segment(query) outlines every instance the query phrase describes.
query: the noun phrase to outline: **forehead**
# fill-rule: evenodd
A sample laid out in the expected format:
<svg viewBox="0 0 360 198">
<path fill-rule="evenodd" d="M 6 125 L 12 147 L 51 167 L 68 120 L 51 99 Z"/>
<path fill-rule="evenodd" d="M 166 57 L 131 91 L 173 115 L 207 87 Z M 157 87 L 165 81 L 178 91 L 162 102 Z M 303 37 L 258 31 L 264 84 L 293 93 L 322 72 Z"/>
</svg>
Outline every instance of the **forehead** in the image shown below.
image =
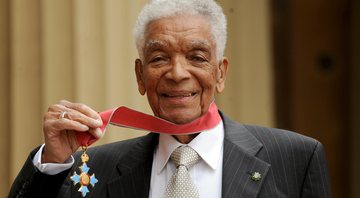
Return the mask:
<svg viewBox="0 0 360 198">
<path fill-rule="evenodd" d="M 167 48 L 173 45 L 172 43 L 166 40 L 148 39 L 150 40 L 147 40 L 144 47 L 145 51 L 152 50 Z M 211 43 L 205 39 L 203 40 L 189 40 L 185 42 L 182 42 L 182 47 L 189 49 L 198 48 L 211 48 Z M 179 45 L 179 43 L 174 43 L 177 45 Z"/>
<path fill-rule="evenodd" d="M 210 23 L 204 17 L 197 15 L 179 15 L 175 16 L 163 18 L 150 22 L 147 27 L 145 34 L 144 48 L 170 47 L 169 46 L 171 43 L 184 44 L 189 47 L 193 46 L 204 45 L 210 45 L 214 44 L 214 40 L 212 35 Z"/>
</svg>

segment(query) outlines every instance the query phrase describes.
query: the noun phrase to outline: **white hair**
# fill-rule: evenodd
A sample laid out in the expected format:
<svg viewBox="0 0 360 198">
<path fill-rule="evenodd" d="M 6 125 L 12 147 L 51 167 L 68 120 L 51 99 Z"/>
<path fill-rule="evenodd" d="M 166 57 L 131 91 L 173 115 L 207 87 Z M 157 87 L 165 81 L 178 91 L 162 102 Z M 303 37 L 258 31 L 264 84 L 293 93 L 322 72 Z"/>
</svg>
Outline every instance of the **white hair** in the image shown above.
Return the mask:
<svg viewBox="0 0 360 198">
<path fill-rule="evenodd" d="M 216 55 L 218 59 L 223 57 L 224 52 L 226 43 L 227 33 L 227 25 L 226 18 L 223 12 L 221 7 L 213 0 L 151 0 L 148 4 L 144 6 L 137 19 L 133 32 L 135 39 L 137 48 L 140 58 L 142 58 L 142 51 L 144 46 L 144 42 L 147 25 L 151 22 L 159 19 L 183 14 L 198 15 L 202 16 L 210 22 L 211 28 L 213 38 L 216 44 Z"/>
</svg>

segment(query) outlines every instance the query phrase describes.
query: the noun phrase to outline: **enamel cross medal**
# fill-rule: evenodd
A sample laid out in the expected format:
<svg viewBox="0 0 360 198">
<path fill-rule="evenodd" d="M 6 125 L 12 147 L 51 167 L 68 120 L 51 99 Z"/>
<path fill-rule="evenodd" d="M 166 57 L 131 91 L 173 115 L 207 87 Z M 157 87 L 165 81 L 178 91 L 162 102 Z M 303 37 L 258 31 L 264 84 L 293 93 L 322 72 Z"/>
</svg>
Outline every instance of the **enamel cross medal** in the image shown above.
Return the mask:
<svg viewBox="0 0 360 198">
<path fill-rule="evenodd" d="M 122 127 L 127 127 L 135 129 L 150 131 L 158 133 L 164 133 L 173 135 L 188 134 L 196 133 L 213 128 L 219 124 L 221 120 L 216 103 L 212 102 L 207 113 L 203 115 L 195 121 L 193 121 L 187 124 L 180 125 L 169 122 L 157 117 L 145 114 L 122 106 L 114 109 L 112 109 L 99 113 L 103 122 L 103 126 L 100 128 L 103 133 L 107 125 L 111 124 Z M 82 164 L 79 168 L 81 173 L 77 174 L 76 170 L 70 178 L 75 186 L 80 185 L 78 190 L 84 198 L 93 188 L 98 181 L 93 173 L 91 176 L 89 172 L 90 168 L 86 165 L 90 157 L 86 153 L 87 146 L 88 146 L 95 142 L 97 139 L 89 133 L 79 133 L 76 133 L 76 135 L 79 145 L 87 145 L 81 147 L 83 152 L 81 156 Z M 64 118 L 64 115 L 59 116 Z"/>
<path fill-rule="evenodd" d="M 89 156 L 86 153 L 87 147 L 85 146 L 80 147 L 82 148 L 83 154 L 81 155 L 82 165 L 79 167 L 80 171 L 81 171 L 79 175 L 78 175 L 75 170 L 74 173 L 70 178 L 73 182 L 73 183 L 75 187 L 78 183 L 80 184 L 80 188 L 78 190 L 82 195 L 82 197 L 85 197 L 88 192 L 90 192 L 88 187 L 90 184 L 93 189 L 95 185 L 98 181 L 95 177 L 95 173 L 90 176 L 88 172 L 91 169 L 87 166 L 86 162 L 89 160 Z"/>
</svg>

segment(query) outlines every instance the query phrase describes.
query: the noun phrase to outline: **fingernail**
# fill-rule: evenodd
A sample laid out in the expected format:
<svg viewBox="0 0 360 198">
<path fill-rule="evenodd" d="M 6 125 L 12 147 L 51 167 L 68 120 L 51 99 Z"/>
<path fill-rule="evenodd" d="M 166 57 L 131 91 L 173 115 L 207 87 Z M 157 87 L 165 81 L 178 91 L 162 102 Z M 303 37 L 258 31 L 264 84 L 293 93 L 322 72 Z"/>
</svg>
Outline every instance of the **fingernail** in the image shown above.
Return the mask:
<svg viewBox="0 0 360 198">
<path fill-rule="evenodd" d="M 81 125 L 81 127 L 83 130 L 84 131 L 88 131 L 89 129 L 89 127 L 85 125 Z"/>
<path fill-rule="evenodd" d="M 96 120 L 99 124 L 101 127 L 103 125 L 103 121 L 100 119 L 101 120 Z"/>
<path fill-rule="evenodd" d="M 95 131 L 96 136 L 99 138 L 101 138 L 103 134 L 101 130 L 99 129 L 101 128 L 96 128 Z"/>
<path fill-rule="evenodd" d="M 102 126 L 102 121 L 98 119 L 93 119 L 93 122 L 96 127 L 98 127 Z"/>
</svg>

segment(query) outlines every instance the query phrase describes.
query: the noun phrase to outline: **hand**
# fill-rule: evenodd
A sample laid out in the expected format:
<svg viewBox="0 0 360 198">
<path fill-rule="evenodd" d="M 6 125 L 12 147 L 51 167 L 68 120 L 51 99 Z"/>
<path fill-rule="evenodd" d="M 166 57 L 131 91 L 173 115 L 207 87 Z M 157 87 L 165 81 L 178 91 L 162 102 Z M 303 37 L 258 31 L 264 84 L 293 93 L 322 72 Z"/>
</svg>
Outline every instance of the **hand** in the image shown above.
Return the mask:
<svg viewBox="0 0 360 198">
<path fill-rule="evenodd" d="M 98 113 L 86 105 L 77 103 L 73 103 L 63 100 L 55 104 L 50 106 L 44 116 L 43 128 L 45 143 L 45 147 L 42 154 L 42 163 L 64 163 L 79 147 L 76 137 L 76 133 L 89 133 L 99 140 L 103 134 L 100 129 L 103 123 Z M 60 118 L 60 114 L 65 111 L 66 113 L 64 118 Z"/>
</svg>

